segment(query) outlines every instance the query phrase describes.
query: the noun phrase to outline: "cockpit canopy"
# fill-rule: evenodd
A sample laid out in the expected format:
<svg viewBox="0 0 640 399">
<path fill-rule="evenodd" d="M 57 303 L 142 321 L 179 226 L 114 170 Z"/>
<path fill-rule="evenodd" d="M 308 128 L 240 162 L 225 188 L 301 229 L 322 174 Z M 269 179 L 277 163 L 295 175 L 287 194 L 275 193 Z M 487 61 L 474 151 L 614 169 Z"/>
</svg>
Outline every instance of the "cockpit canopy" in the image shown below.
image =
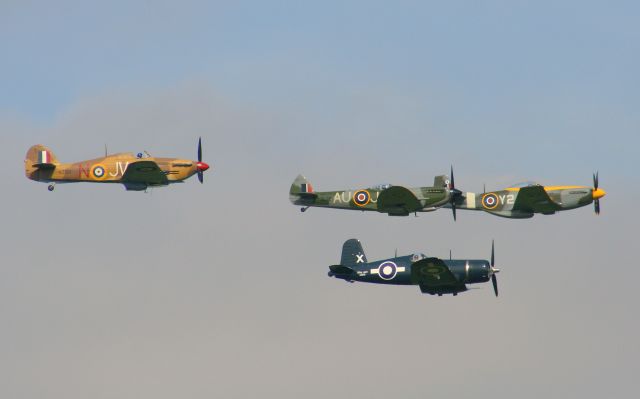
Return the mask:
<svg viewBox="0 0 640 399">
<path fill-rule="evenodd" d="M 526 182 L 521 182 L 514 184 L 509 187 L 514 188 L 520 188 L 536 186 L 540 186 L 540 184 L 536 182 L 532 181 L 524 181 Z"/>
<path fill-rule="evenodd" d="M 412 255 L 411 260 L 412 262 L 416 262 L 426 258 L 427 257 L 425 254 L 421 253 L 416 253 Z"/>
<path fill-rule="evenodd" d="M 381 191 L 389 188 L 392 187 L 392 184 L 379 184 L 368 188 Z"/>
</svg>

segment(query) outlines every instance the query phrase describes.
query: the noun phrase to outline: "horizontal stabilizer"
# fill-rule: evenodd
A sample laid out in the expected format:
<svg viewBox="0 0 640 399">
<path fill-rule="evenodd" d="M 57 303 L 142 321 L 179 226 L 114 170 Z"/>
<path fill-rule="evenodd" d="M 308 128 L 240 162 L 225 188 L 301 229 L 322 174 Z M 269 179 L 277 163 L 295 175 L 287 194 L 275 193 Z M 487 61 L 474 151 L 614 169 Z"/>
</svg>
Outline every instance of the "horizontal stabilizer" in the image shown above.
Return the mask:
<svg viewBox="0 0 640 399">
<path fill-rule="evenodd" d="M 335 275 L 349 275 L 353 274 L 354 270 L 346 266 L 342 265 L 333 265 L 329 267 L 331 272 Z"/>
<path fill-rule="evenodd" d="M 32 165 L 34 167 L 43 170 L 52 170 L 56 168 L 56 164 L 52 163 L 37 163 Z"/>
<path fill-rule="evenodd" d="M 315 193 L 301 193 L 297 194 L 300 198 L 305 199 L 314 199 L 318 197 L 319 196 Z"/>
</svg>

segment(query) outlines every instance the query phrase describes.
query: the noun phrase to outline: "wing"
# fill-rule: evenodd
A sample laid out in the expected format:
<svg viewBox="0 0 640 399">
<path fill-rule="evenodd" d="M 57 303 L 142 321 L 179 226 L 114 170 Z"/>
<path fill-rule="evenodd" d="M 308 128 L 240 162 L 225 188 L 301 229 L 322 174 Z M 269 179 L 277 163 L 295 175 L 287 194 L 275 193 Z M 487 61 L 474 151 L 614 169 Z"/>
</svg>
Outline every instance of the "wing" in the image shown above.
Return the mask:
<svg viewBox="0 0 640 399">
<path fill-rule="evenodd" d="M 442 260 L 438 258 L 426 258 L 412 264 L 411 271 L 411 278 L 413 283 L 429 285 L 434 287 L 445 286 L 459 285 L 460 283 Z"/>
<path fill-rule="evenodd" d="M 168 184 L 168 180 L 165 174 L 154 161 L 143 160 L 129 164 L 122 178 L 122 182 L 126 184 L 127 183 L 151 185 L 159 185 Z"/>
<path fill-rule="evenodd" d="M 553 212 L 560 209 L 560 206 L 551 199 L 545 190 L 543 186 L 530 186 L 526 187 L 520 188 L 516 199 L 513 206 L 513 210 L 517 210 L 521 211 L 530 212 L 546 213 Z"/>
<path fill-rule="evenodd" d="M 432 294 L 436 293 L 459 292 L 466 291 L 466 287 L 464 283 L 460 282 L 441 259 L 435 258 L 426 258 L 412 264 L 411 271 L 411 279 L 414 284 L 418 284 L 422 292 Z"/>
<path fill-rule="evenodd" d="M 400 186 L 393 186 L 380 192 L 377 202 L 377 211 L 384 213 L 388 213 L 392 215 L 407 215 L 422 209 L 422 205 L 416 196 L 411 191 L 404 187 Z"/>
</svg>

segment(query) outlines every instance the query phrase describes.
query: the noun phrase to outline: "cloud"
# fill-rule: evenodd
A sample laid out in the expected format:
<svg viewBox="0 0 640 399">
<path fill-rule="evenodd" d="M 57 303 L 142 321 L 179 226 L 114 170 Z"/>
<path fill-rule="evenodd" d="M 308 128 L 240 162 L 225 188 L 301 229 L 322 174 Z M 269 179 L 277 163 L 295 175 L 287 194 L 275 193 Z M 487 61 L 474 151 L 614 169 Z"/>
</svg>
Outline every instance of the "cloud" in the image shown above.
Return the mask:
<svg viewBox="0 0 640 399">
<path fill-rule="evenodd" d="M 166 88 L 121 88 L 82 98 L 60 111 L 51 125 L 41 126 L 17 116 L 3 116 L 1 144 L 5 151 L 2 240 L 5 244 L 0 275 L 0 311 L 5 327 L 0 333 L 4 396 L 127 397 L 223 396 L 310 397 L 344 396 L 367 397 L 446 395 L 454 389 L 459 397 L 534 397 L 553 392 L 592 398 L 631 381 L 638 350 L 635 340 L 639 328 L 632 317 L 633 283 L 639 276 L 628 241 L 634 235 L 627 200 L 637 192 L 612 176 L 602 186 L 615 188 L 603 202 L 603 215 L 596 219 L 589 208 L 525 221 L 499 219 L 480 213 L 460 212 L 456 224 L 447 210 L 405 218 L 317 209 L 302 214 L 286 200 L 289 186 L 296 174 L 304 171 L 320 189 L 334 189 L 371 183 L 382 176 L 410 185 L 426 184 L 449 168 L 447 159 L 457 149 L 471 153 L 472 147 L 461 139 L 449 146 L 447 138 L 425 129 L 426 119 L 416 102 L 381 88 L 355 94 L 319 110 L 305 110 L 291 101 L 260 107 L 237 99 L 206 81 L 191 81 Z M 72 161 L 100 155 L 106 142 L 111 152 L 149 150 L 153 155 L 195 157 L 197 137 L 203 136 L 205 158 L 213 167 L 202 186 L 195 179 L 147 194 L 125 192 L 121 186 L 64 185 L 53 192 L 22 177 L 22 157 L 29 145 L 39 140 L 52 147 L 61 160 Z M 360 237 L 370 260 L 398 253 L 423 252 L 436 256 L 489 257 L 491 239 L 496 239 L 501 295 L 497 300 L 488 285 L 454 298 L 422 296 L 416 287 L 389 287 L 345 283 L 326 277 L 327 266 L 336 262 L 344 239 Z M 456 159 L 457 181 L 476 186 L 485 172 L 474 157 Z"/>
</svg>

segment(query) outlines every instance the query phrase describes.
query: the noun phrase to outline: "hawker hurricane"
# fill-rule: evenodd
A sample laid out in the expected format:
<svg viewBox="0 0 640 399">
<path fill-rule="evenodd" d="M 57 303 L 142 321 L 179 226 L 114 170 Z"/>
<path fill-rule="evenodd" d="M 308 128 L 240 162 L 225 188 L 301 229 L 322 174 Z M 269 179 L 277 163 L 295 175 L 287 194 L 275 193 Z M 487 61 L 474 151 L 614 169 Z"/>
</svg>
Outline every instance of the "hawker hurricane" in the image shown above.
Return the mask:
<svg viewBox="0 0 640 399">
<path fill-rule="evenodd" d="M 49 183 L 48 190 L 53 191 L 56 183 L 71 183 L 80 182 L 103 183 L 116 183 L 123 184 L 128 191 L 144 191 L 151 187 L 158 187 L 181 182 L 197 173 L 199 181 L 203 183 L 203 173 L 209 169 L 209 165 L 202 161 L 202 144 L 199 138 L 197 153 L 197 161 L 184 159 L 152 157 L 146 153 L 122 153 L 110 155 L 90 160 L 71 163 L 61 163 L 49 148 L 42 145 L 32 146 L 27 153 L 25 163 L 25 172 L 28 179 Z"/>
</svg>

